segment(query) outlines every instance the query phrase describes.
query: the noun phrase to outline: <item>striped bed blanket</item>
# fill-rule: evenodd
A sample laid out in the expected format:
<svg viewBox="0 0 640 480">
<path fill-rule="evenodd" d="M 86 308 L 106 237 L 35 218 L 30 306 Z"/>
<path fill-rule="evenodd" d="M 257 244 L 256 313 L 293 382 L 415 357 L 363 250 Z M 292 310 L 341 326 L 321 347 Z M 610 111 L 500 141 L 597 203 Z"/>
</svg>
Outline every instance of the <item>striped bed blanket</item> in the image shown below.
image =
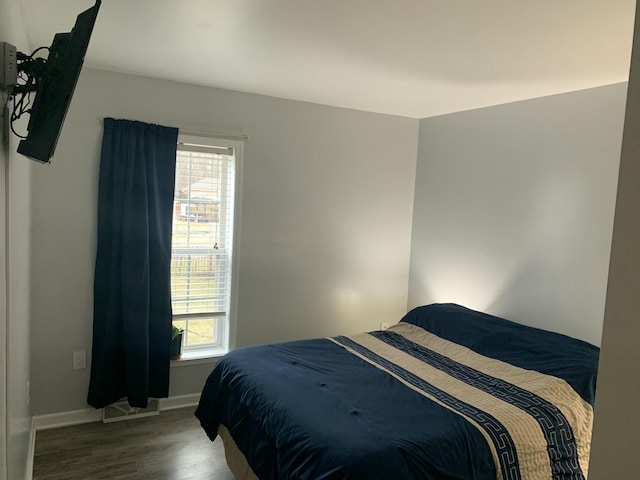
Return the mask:
<svg viewBox="0 0 640 480">
<path fill-rule="evenodd" d="M 535 329 L 453 305 L 432 305 L 415 309 L 389 330 L 239 349 L 224 357 L 209 376 L 196 414 L 208 435 L 214 440 L 221 425 L 228 431 L 255 478 L 266 479 L 506 479 L 587 479 L 598 349 L 584 342 L 558 334 Z"/>
</svg>

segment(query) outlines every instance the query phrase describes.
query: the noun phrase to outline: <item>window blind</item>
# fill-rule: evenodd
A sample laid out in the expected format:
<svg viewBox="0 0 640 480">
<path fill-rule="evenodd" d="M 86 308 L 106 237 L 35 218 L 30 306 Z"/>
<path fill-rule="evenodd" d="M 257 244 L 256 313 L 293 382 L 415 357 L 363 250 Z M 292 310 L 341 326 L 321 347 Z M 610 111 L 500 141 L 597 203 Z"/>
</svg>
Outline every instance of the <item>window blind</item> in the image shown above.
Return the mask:
<svg viewBox="0 0 640 480">
<path fill-rule="evenodd" d="M 219 328 L 216 324 L 216 317 L 224 317 L 228 314 L 231 283 L 231 258 L 233 223 L 235 165 L 233 148 L 207 146 L 180 143 L 176 159 L 171 271 L 172 304 L 174 320 L 179 320 L 187 332 L 185 347 L 219 343 Z"/>
</svg>

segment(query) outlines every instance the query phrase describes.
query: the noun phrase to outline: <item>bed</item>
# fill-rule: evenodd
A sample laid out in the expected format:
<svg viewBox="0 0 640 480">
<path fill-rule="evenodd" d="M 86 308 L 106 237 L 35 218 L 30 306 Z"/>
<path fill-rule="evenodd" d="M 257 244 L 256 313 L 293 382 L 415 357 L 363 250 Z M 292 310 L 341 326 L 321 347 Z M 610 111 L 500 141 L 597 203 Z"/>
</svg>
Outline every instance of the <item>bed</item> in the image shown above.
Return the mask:
<svg viewBox="0 0 640 480">
<path fill-rule="evenodd" d="M 587 475 L 599 348 L 582 341 L 527 326 L 451 304 L 434 304 L 414 309 L 388 330 L 243 348 L 231 352 L 221 359 L 206 381 L 196 414 L 209 438 L 223 437 L 228 464 L 237 479 L 283 480 L 482 479 L 585 479 Z"/>
</svg>

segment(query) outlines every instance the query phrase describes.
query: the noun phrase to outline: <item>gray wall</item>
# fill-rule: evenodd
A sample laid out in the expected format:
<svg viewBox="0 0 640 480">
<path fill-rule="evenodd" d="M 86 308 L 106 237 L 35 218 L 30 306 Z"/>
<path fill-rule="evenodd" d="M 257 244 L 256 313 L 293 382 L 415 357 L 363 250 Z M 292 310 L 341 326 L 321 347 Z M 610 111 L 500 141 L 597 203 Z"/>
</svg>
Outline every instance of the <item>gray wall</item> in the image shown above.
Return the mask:
<svg viewBox="0 0 640 480">
<path fill-rule="evenodd" d="M 52 165 L 35 169 L 33 204 L 33 310 L 33 414 L 43 414 L 84 408 L 89 370 L 71 371 L 71 351 L 90 348 L 98 161 L 102 118 L 109 115 L 177 126 L 190 130 L 245 132 L 251 136 L 245 148 L 243 204 L 241 215 L 240 276 L 237 346 L 374 329 L 380 322 L 397 320 L 406 311 L 407 277 L 409 306 L 439 301 L 452 301 L 537 326 L 567 333 L 597 344 L 600 340 L 626 85 L 618 85 L 422 120 L 379 115 L 87 69 L 82 76 Z M 212 364 L 208 363 L 172 369 L 172 396 L 198 392 Z M 410 240 L 413 201 L 413 236 Z"/>
<path fill-rule="evenodd" d="M 599 345 L 601 335 L 626 91 L 626 83 L 421 120 L 413 221 L 409 297 L 409 306 L 437 302 L 454 302 L 531 325 L 565 333 Z"/>
<path fill-rule="evenodd" d="M 0 257 L 7 260 L 5 265 L 0 259 L 0 310 L 0 344 L 0 367 L 2 371 L 0 375 L 0 417 L 0 429 L 0 447 L 2 463 L 0 478 L 5 474 L 8 479 L 24 479 L 27 474 L 31 421 L 28 387 L 30 368 L 30 256 L 31 162 L 16 153 L 17 137 L 10 135 L 10 144 L 7 152 L 2 146 L 4 141 L 0 140 L 0 231 Z M 27 52 L 31 50 L 25 34 L 19 8 L 16 2 L 9 0 L 0 0 L 0 41 L 6 41 Z M 4 132 L 5 118 L 0 121 L 0 128 Z M 0 94 L 0 102 L 4 105 L 5 96 Z"/>
<path fill-rule="evenodd" d="M 11 302 L 8 317 L 9 352 L 0 351 L 0 364 L 11 388 L 5 416 L 11 447 L 7 469 L 20 479 L 28 449 L 24 428 L 30 419 L 27 390 L 30 353 L 33 365 L 33 413 L 40 414 L 84 408 L 89 371 L 71 371 L 71 351 L 91 348 L 91 288 L 94 256 L 97 171 L 102 117 L 108 115 L 174 125 L 193 130 L 243 131 L 252 136 L 246 147 L 242 220 L 241 294 L 236 343 L 241 345 L 370 329 L 405 312 L 407 269 L 416 154 L 418 159 L 409 296 L 409 306 L 437 301 L 455 301 L 531 324 L 566 332 L 598 344 L 600 336 L 625 93 L 625 84 L 422 120 L 418 153 L 418 121 L 331 108 L 96 71 L 84 71 L 52 166 L 36 166 L 32 185 L 32 165 L 15 153 L 15 139 L 8 158 L 0 151 L 0 197 L 9 185 L 9 215 L 0 226 L 0 233 L 9 230 L 11 250 L 0 240 L 0 247 L 11 261 L 11 290 L 0 274 L 0 286 Z M 637 415 L 616 415 L 622 397 L 631 408 L 638 389 L 616 375 L 637 362 L 635 305 L 619 314 L 608 310 L 603 346 L 603 368 L 598 397 L 592 475 L 605 479 L 616 465 L 626 468 L 633 451 L 622 461 L 614 455 L 636 447 Z M 172 395 L 198 392 L 211 363 L 172 369 Z M 17 8 L 7 0 L 0 0 L 0 39 L 24 45 Z M 619 266 L 637 253 L 635 236 L 619 253 Z M 628 225 L 634 225 L 638 202 L 626 199 Z M 638 185 L 637 175 L 631 173 L 627 185 Z M 24 298 L 31 293 L 32 312 Z M 9 162 L 8 178 L 4 179 L 5 162 Z M 611 432 L 627 429 L 619 438 Z M 628 275 L 622 266 L 615 275 Z"/>
<path fill-rule="evenodd" d="M 6 175 L 6 166 L 8 161 L 9 149 L 4 133 L 6 125 L 4 112 L 0 120 L 0 156 L 0 210 L 3 214 L 3 218 L 0 222 L 0 305 L 4 306 L 0 310 L 0 336 L 6 339 L 8 334 L 7 311 L 5 307 L 8 298 L 7 269 L 7 260 L 8 254 L 6 240 L 6 231 L 7 227 L 5 194 L 8 183 L 8 179 Z M 0 480 L 7 480 L 7 430 L 8 414 L 7 405 L 8 355 L 7 342 L 0 341 Z M 0 102 L 4 102 L 6 97 L 3 92 L 0 96 Z"/>
<path fill-rule="evenodd" d="M 633 48 L 617 197 L 603 335 L 597 392 L 589 480 L 600 480 L 637 478 L 640 470 L 640 417 L 637 406 L 640 395 L 640 377 L 637 372 L 640 361 L 640 320 L 640 149 L 640 30 L 636 29 Z M 640 14 L 639 9 L 636 13 L 636 27 Z"/>
<path fill-rule="evenodd" d="M 32 406 L 34 415 L 86 408 L 89 370 L 71 370 L 72 351 L 90 350 L 92 329 L 92 287 L 95 252 L 98 167 L 103 117 L 127 118 L 199 131 L 244 132 L 251 137 L 245 146 L 240 233 L 239 281 L 236 344 L 240 346 L 377 329 L 381 322 L 399 318 L 406 310 L 412 202 L 419 127 L 419 120 L 342 109 L 235 92 L 205 88 L 85 68 L 80 80 L 52 164 L 34 171 L 33 190 L 32 281 L 34 295 L 32 331 Z M 212 364 L 172 368 L 171 395 L 198 393 Z"/>
</svg>

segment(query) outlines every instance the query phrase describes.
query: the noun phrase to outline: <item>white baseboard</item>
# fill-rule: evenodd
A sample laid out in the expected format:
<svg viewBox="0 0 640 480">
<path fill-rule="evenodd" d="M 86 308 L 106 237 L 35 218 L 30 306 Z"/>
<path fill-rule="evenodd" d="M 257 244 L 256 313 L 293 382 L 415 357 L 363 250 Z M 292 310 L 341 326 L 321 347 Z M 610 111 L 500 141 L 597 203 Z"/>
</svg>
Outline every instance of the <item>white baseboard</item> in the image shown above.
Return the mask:
<svg viewBox="0 0 640 480">
<path fill-rule="evenodd" d="M 188 407 L 197 406 L 200 398 L 200 393 L 192 394 L 177 396 L 166 398 L 161 398 L 159 406 L 160 411 L 169 410 Z"/>
<path fill-rule="evenodd" d="M 36 431 L 39 431 L 56 428 L 94 422 L 101 421 L 102 417 L 102 409 L 81 409 L 83 410 L 78 410 L 42 415 L 34 416 L 35 427 Z"/>
<path fill-rule="evenodd" d="M 34 418 L 32 416 L 31 421 L 30 436 L 29 443 L 29 447 L 27 459 L 26 476 L 25 480 L 33 480 L 33 469 L 35 453 L 36 429 Z"/>
<path fill-rule="evenodd" d="M 75 425 L 102 421 L 102 409 L 85 409 L 35 416 L 33 419 L 34 430 L 38 431 Z M 200 394 L 195 394 L 183 395 L 160 399 L 159 407 L 160 411 L 195 406 L 199 403 Z"/>
</svg>

